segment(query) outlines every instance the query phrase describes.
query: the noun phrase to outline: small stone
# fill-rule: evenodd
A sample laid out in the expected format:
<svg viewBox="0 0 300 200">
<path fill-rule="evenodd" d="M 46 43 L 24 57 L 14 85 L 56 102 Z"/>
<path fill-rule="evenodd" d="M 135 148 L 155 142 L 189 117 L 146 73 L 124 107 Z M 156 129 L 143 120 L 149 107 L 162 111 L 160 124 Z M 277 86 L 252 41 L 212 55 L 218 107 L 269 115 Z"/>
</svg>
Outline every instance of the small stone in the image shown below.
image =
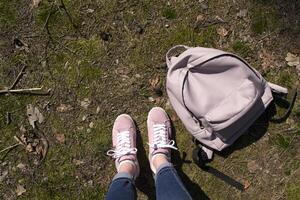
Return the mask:
<svg viewBox="0 0 300 200">
<path fill-rule="evenodd" d="M 169 24 L 165 24 L 165 27 L 168 28 L 170 27 Z"/>
<path fill-rule="evenodd" d="M 99 114 L 100 112 L 100 107 L 98 105 L 96 109 L 96 114 Z"/>
<path fill-rule="evenodd" d="M 147 99 L 151 102 L 154 102 L 156 100 L 152 97 L 150 97 Z"/>
<path fill-rule="evenodd" d="M 87 130 L 87 133 L 91 133 L 91 129 L 89 127 Z"/>
<path fill-rule="evenodd" d="M 89 115 L 85 115 L 82 117 L 82 121 L 86 121 L 86 120 L 88 116 Z"/>
</svg>

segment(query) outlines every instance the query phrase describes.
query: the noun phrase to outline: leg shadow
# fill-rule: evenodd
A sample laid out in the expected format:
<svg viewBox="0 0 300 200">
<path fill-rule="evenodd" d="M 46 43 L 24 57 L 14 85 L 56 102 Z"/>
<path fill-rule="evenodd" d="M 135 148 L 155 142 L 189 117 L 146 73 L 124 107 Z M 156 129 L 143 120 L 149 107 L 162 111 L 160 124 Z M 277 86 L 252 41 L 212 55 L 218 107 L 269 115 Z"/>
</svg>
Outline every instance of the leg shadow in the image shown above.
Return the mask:
<svg viewBox="0 0 300 200">
<path fill-rule="evenodd" d="M 149 198 L 149 200 L 156 200 L 155 185 L 151 169 L 149 164 L 148 157 L 144 148 L 143 143 L 139 129 L 137 127 L 137 143 L 138 155 L 137 153 L 139 163 L 140 165 L 140 176 L 137 178 L 136 183 L 136 187 Z"/>
<path fill-rule="evenodd" d="M 198 184 L 195 183 L 183 172 L 182 167 L 184 163 L 189 164 L 193 163 L 190 161 L 186 161 L 186 153 L 183 153 L 182 158 L 179 151 L 173 151 L 172 154 L 172 162 L 176 170 L 182 181 L 192 198 L 196 200 L 199 199 L 204 200 L 208 200 L 210 199 L 201 188 Z M 176 139 L 176 132 L 174 127 L 172 123 L 171 125 L 172 131 L 175 143 L 177 144 Z"/>
</svg>

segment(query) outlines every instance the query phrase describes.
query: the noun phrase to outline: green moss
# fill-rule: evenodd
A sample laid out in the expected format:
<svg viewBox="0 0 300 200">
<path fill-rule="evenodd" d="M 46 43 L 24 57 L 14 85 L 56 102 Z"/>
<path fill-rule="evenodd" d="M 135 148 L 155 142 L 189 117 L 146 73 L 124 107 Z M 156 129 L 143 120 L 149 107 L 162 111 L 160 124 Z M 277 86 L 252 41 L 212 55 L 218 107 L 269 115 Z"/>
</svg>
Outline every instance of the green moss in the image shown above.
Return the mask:
<svg viewBox="0 0 300 200">
<path fill-rule="evenodd" d="M 162 14 L 165 18 L 170 19 L 175 19 L 177 16 L 176 11 L 174 9 L 167 7 L 169 8 L 165 8 L 162 12 Z"/>
<path fill-rule="evenodd" d="M 287 200 L 293 200 L 300 199 L 300 183 L 299 178 L 296 182 L 288 184 L 287 188 L 286 189 Z"/>
<path fill-rule="evenodd" d="M 10 0 L 0 0 L 0 27 L 11 27 L 16 24 L 17 13 L 15 3 L 17 2 Z"/>
<path fill-rule="evenodd" d="M 235 41 L 233 44 L 232 48 L 236 53 L 242 55 L 240 56 L 245 57 L 249 56 L 249 55 L 252 51 L 250 47 L 247 43 L 240 41 Z"/>
<path fill-rule="evenodd" d="M 284 136 L 280 134 L 278 134 L 274 136 L 271 140 L 272 143 L 284 149 L 285 149 L 289 148 L 291 143 L 291 139 L 287 136 Z"/>
</svg>

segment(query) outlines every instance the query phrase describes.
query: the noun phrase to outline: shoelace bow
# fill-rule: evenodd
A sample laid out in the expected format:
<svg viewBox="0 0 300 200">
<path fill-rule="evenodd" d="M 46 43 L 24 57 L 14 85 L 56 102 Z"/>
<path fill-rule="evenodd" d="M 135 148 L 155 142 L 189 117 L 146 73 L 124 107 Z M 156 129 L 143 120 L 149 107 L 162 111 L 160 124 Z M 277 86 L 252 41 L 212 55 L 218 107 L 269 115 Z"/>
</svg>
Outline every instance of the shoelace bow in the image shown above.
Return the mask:
<svg viewBox="0 0 300 200">
<path fill-rule="evenodd" d="M 161 148 L 169 148 L 177 150 L 177 148 L 173 145 L 175 145 L 175 141 L 173 140 L 169 140 L 168 132 L 167 128 L 165 124 L 156 124 L 154 125 L 153 126 L 153 143 L 151 144 L 148 143 L 149 146 L 155 150 Z"/>
<path fill-rule="evenodd" d="M 124 131 L 117 134 L 117 141 L 116 148 L 111 150 L 107 151 L 107 155 L 117 159 L 118 158 L 119 158 L 122 156 L 132 154 L 136 154 L 137 152 L 137 148 L 132 148 L 131 146 L 130 139 L 130 135 L 129 131 Z"/>
</svg>

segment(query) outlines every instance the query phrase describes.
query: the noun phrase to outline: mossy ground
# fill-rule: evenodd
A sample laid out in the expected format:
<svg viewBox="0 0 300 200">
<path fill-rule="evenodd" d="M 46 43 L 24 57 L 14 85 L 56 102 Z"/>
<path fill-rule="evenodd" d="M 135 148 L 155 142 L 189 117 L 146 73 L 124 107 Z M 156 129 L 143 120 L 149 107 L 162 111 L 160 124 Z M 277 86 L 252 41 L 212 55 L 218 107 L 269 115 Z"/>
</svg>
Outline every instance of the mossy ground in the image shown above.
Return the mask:
<svg viewBox="0 0 300 200">
<path fill-rule="evenodd" d="M 30 1 L 0 0 L 0 87 L 10 86 L 23 65 L 27 65 L 26 74 L 18 84 L 17 88 L 37 87 L 52 88 L 50 96 L 0 95 L 0 150 L 14 143 L 13 135 L 20 135 L 19 129 L 22 125 L 30 129 L 26 116 L 26 105 L 30 103 L 39 107 L 46 119 L 40 126 L 49 142 L 50 147 L 44 163 L 38 167 L 34 165 L 22 146 L 18 147 L 5 155 L 1 153 L 0 174 L 8 170 L 8 175 L 0 183 L 0 199 L 103 199 L 115 171 L 113 161 L 104 155 L 111 145 L 111 130 L 113 122 L 117 115 L 125 112 L 131 115 L 136 121 L 140 131 L 140 160 L 143 173 L 138 183 L 139 199 L 153 199 L 153 181 L 147 161 L 146 124 L 147 112 L 154 106 L 162 106 L 167 110 L 173 120 L 176 131 L 176 140 L 180 151 L 174 154 L 175 166 L 194 199 L 299 199 L 300 192 L 299 173 L 300 161 L 299 137 L 300 100 L 296 101 L 294 110 L 288 120 L 280 124 L 262 124 L 267 128 L 261 138 L 257 137 L 261 123 L 253 127 L 248 136 L 242 137 L 232 149 L 223 154 L 216 155 L 210 166 L 241 183 L 250 182 L 249 188 L 242 192 L 209 173 L 203 171 L 190 161 L 193 147 L 190 137 L 175 113 L 169 106 L 164 88 L 166 72 L 164 65 L 166 51 L 174 45 L 179 44 L 220 48 L 241 55 L 270 81 L 291 88 L 298 84 L 299 78 L 295 68 L 287 66 L 284 60 L 287 52 L 299 52 L 299 15 L 297 11 L 300 6 L 297 0 L 285 1 L 281 0 L 221 1 L 217 0 L 207 1 L 208 8 L 197 1 L 149 1 L 122 1 L 64 0 L 64 5 L 59 1 L 43 0 L 37 8 L 31 8 Z M 260 55 L 263 49 L 273 55 L 273 60 L 269 60 L 270 68 L 259 67 L 265 60 Z M 28 50 L 17 49 L 12 42 L 16 37 L 28 45 Z M 27 191 L 18 198 L 15 191 L 18 184 L 23 185 Z M 228 35 L 220 36 L 216 30 L 222 26 L 228 30 Z M 56 134 L 64 134 L 67 140 L 63 144 L 56 140 Z M 86 110 L 80 104 L 86 97 L 92 102 Z M 153 77 L 158 77 L 160 84 L 154 88 L 150 85 Z M 70 110 L 61 113 L 57 108 L 63 104 L 69 106 Z M 238 17 L 237 13 L 244 8 L 248 11 L 245 17 Z M 12 119 L 10 125 L 6 124 L 6 112 L 11 113 Z M 197 15 L 204 15 L 204 22 L 196 23 Z M 26 164 L 26 171 L 15 167 L 20 163 Z M 224 19 L 223 23 L 213 23 L 220 18 Z M 92 121 L 94 126 L 90 127 Z"/>
</svg>

